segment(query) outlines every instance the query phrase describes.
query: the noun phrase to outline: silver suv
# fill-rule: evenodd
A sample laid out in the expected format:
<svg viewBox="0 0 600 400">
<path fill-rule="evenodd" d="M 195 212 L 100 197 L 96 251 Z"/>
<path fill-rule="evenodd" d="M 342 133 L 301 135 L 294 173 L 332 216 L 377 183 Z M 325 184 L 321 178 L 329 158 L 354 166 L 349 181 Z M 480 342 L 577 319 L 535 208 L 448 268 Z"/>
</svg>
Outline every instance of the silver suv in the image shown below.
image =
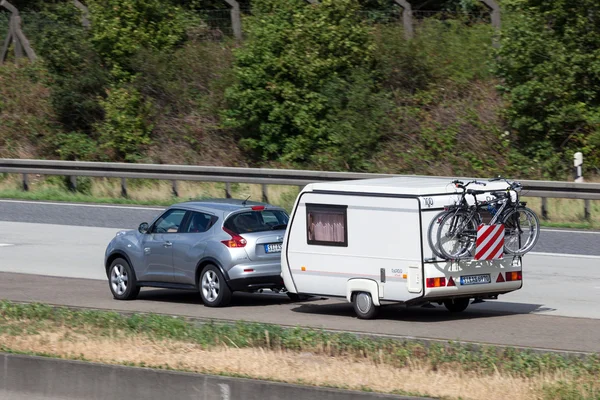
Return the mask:
<svg viewBox="0 0 600 400">
<path fill-rule="evenodd" d="M 284 209 L 263 203 L 228 199 L 187 202 L 171 206 L 151 223 L 142 223 L 137 230 L 118 232 L 108 245 L 105 255 L 105 266 L 111 292 L 116 299 L 125 300 L 135 299 L 143 286 L 153 287 L 198 290 L 206 306 L 214 307 L 228 305 L 233 291 L 255 291 L 266 288 L 277 291 L 285 289 L 281 278 L 280 256 L 282 243 L 289 217 Z"/>
</svg>

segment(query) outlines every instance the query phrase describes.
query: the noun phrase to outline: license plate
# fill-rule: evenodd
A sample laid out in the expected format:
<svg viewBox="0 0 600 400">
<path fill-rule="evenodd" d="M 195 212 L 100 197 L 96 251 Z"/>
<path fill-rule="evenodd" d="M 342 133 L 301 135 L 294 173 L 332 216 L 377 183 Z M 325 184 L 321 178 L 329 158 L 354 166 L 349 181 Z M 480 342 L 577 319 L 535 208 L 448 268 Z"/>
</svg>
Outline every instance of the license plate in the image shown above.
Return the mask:
<svg viewBox="0 0 600 400">
<path fill-rule="evenodd" d="M 266 254 L 267 253 L 280 253 L 282 250 L 282 243 L 277 243 L 273 244 L 265 244 L 264 246 Z"/>
<path fill-rule="evenodd" d="M 491 283 L 491 279 L 489 274 L 482 274 L 484 275 L 480 275 L 462 276 L 460 278 L 460 283 L 461 285 L 465 285 L 486 284 Z"/>
</svg>

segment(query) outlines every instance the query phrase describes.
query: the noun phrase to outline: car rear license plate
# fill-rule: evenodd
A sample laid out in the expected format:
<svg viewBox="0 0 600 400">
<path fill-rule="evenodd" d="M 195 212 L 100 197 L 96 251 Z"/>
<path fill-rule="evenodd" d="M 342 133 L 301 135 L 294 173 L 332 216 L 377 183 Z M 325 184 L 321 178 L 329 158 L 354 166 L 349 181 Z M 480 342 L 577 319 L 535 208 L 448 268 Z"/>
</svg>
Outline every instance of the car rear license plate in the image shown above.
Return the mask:
<svg viewBox="0 0 600 400">
<path fill-rule="evenodd" d="M 264 245 L 266 254 L 267 253 L 280 253 L 282 250 L 282 243 L 276 243 L 274 244 L 266 244 Z"/>
<path fill-rule="evenodd" d="M 480 275 L 460 276 L 460 285 L 464 285 L 487 284 L 492 282 L 491 281 L 490 274 L 484 274 Z"/>
</svg>

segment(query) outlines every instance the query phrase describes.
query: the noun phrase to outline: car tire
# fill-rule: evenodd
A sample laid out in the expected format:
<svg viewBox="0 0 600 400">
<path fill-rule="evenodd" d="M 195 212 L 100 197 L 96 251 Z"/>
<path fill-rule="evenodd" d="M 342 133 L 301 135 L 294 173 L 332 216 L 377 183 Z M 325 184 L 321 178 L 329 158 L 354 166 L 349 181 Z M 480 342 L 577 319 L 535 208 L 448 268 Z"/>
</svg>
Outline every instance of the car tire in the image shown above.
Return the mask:
<svg viewBox="0 0 600 400">
<path fill-rule="evenodd" d="M 370 293 L 366 292 L 358 292 L 353 295 L 352 300 L 353 307 L 356 314 L 359 319 L 371 319 L 375 318 L 379 311 L 379 307 L 374 304 Z"/>
<path fill-rule="evenodd" d="M 287 295 L 292 302 L 296 302 L 308 300 L 309 296 L 296 293 L 286 292 Z"/>
<path fill-rule="evenodd" d="M 450 312 L 455 313 L 461 312 L 465 310 L 469 305 L 470 303 L 470 299 L 468 298 L 457 298 L 459 299 L 444 300 L 444 305 Z"/>
<path fill-rule="evenodd" d="M 116 258 L 111 264 L 108 271 L 108 277 L 109 287 L 115 299 L 120 300 L 134 300 L 138 295 L 141 288 L 137 285 L 137 281 L 134 270 L 126 260 L 121 258 Z"/>
<path fill-rule="evenodd" d="M 210 264 L 203 269 L 199 279 L 198 286 L 202 300 L 205 306 L 212 307 L 222 307 L 228 305 L 231 300 L 231 291 L 226 282 L 224 277 L 219 268 L 214 265 Z"/>
</svg>

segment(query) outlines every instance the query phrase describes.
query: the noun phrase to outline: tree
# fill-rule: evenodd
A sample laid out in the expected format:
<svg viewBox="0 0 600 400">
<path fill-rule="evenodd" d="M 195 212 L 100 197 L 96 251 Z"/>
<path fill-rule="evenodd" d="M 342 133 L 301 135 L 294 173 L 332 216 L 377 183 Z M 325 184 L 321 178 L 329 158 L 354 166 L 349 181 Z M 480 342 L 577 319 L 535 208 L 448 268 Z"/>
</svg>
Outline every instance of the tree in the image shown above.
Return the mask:
<svg viewBox="0 0 600 400">
<path fill-rule="evenodd" d="M 382 106 L 372 73 L 373 53 L 374 48 L 368 29 L 357 14 L 359 6 L 356 0 L 324 0 L 312 6 L 304 0 L 258 0 L 253 3 L 253 16 L 246 21 L 247 41 L 235 54 L 235 74 L 238 82 L 226 92 L 229 108 L 224 115 L 225 126 L 237 128 L 242 136 L 242 144 L 264 160 L 279 160 L 297 162 L 317 162 L 326 164 L 330 167 L 364 168 L 351 156 L 368 152 L 377 142 L 377 121 L 365 131 L 344 134 L 335 124 L 335 119 L 342 118 L 348 121 L 377 118 L 381 121 L 381 112 L 373 109 L 373 105 Z M 359 92 L 364 104 L 356 105 L 348 95 Z M 344 154 L 338 155 L 328 149 L 339 149 L 340 142 L 344 144 Z M 356 129 L 354 124 L 348 122 L 347 127 Z"/>
<path fill-rule="evenodd" d="M 600 3 L 596 0 L 583 0 L 575 2 L 566 0 L 545 1 L 541 0 L 507 0 L 504 4 L 510 14 L 511 24 L 505 28 L 501 49 L 498 55 L 497 72 L 503 80 L 502 88 L 509 103 L 507 114 L 511 128 L 517 133 L 519 144 L 525 152 L 539 161 L 549 175 L 562 174 L 569 165 L 560 159 L 574 151 L 583 151 L 590 161 L 598 166 L 600 145 Z"/>
</svg>

